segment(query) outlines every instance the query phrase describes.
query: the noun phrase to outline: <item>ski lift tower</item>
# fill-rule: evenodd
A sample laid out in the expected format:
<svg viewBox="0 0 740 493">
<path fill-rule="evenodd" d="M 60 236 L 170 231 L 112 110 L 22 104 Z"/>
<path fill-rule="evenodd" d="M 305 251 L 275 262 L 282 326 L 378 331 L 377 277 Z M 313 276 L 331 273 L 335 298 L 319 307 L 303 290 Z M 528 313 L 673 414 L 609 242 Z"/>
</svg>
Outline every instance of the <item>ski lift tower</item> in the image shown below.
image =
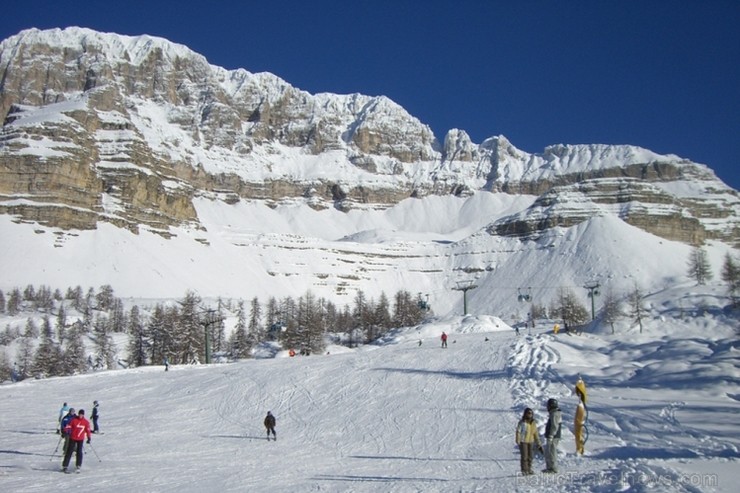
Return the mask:
<svg viewBox="0 0 740 493">
<path fill-rule="evenodd" d="M 519 302 L 531 303 L 529 313 L 529 320 L 534 328 L 534 318 L 532 298 L 531 291 L 531 287 L 526 288 L 518 288 L 518 294 L 517 298 Z M 527 323 L 528 328 L 530 323 Z"/>
<path fill-rule="evenodd" d="M 600 284 L 597 282 L 590 282 L 583 287 L 589 291 L 588 296 L 591 300 L 592 322 L 595 318 L 595 305 L 594 298 L 599 295 L 599 290 Z"/>
<path fill-rule="evenodd" d="M 213 309 L 205 309 L 201 322 L 204 327 L 205 339 L 205 363 L 210 365 L 211 361 L 210 334 L 211 330 L 211 326 L 223 321 L 223 318 Z"/>
<path fill-rule="evenodd" d="M 452 290 L 463 291 L 464 315 L 468 315 L 467 302 L 467 291 L 468 291 L 479 286 L 473 284 L 473 280 L 465 280 L 461 281 L 457 281 L 457 286 Z"/>
</svg>

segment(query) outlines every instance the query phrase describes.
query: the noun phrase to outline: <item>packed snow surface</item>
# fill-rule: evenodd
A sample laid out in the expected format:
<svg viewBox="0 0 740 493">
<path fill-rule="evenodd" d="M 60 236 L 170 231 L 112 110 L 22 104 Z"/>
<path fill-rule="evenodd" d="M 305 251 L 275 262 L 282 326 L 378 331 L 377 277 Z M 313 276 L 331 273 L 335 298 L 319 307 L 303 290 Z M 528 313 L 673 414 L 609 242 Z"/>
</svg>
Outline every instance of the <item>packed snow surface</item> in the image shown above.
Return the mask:
<svg viewBox="0 0 740 493">
<path fill-rule="evenodd" d="M 272 359 L 251 359 L 228 364 L 137 368 L 0 385 L 0 483 L 4 492 L 53 492 L 69 488 L 77 491 L 160 492 L 246 491 L 255 492 L 473 492 L 549 491 L 554 492 L 690 492 L 737 491 L 740 436 L 737 341 L 735 329 L 723 323 L 721 314 L 709 312 L 697 318 L 664 305 L 663 315 L 649 320 L 643 333 L 620 326 L 616 334 L 553 334 L 549 322 L 517 332 L 499 318 L 486 315 L 447 318 L 393 332 L 377 344 L 351 349 L 330 345 L 326 354 L 290 357 L 281 351 Z M 558 475 L 539 473 L 545 464 L 537 457 L 535 476 L 519 476 L 519 455 L 514 443 L 514 428 L 525 407 L 533 408 L 542 433 L 546 419 L 545 402 L 550 396 L 559 399 L 564 418 Z M 55 431 L 58 411 L 64 401 L 90 414 L 93 399 L 100 401 L 100 434 L 93 435 L 80 474 L 62 475 Z M 588 385 L 589 433 L 585 456 L 576 456 L 572 428 L 576 400 L 572 387 L 580 374 Z M 267 441 L 262 421 L 268 409 L 277 417 L 277 441 Z M 441 331 L 449 333 L 448 349 L 440 348 Z"/>
</svg>

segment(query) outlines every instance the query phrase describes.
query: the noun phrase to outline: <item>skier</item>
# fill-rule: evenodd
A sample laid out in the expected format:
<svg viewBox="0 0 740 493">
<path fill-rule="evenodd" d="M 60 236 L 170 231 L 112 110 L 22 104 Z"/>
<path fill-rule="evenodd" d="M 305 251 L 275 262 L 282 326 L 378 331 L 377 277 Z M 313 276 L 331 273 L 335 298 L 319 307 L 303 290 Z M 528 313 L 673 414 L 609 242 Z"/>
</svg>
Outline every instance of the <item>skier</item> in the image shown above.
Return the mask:
<svg viewBox="0 0 740 493">
<path fill-rule="evenodd" d="M 551 473 L 557 473 L 557 449 L 561 434 L 562 414 L 560 410 L 556 399 L 550 398 L 547 402 L 547 408 L 549 415 L 545 431 L 547 442 L 547 452 L 545 456 L 546 462 L 546 469 L 542 472 Z"/>
<path fill-rule="evenodd" d="M 532 463 L 535 450 L 535 443 L 540 453 L 544 453 L 540 440 L 536 422 L 531 408 L 526 408 L 521 419 L 518 423 L 515 436 L 516 443 L 519 447 L 520 451 L 520 460 L 521 474 L 528 475 L 534 474 L 532 467 Z"/>
<path fill-rule="evenodd" d="M 69 434 L 66 430 L 66 428 L 73 418 L 74 419 L 76 417 L 75 408 L 68 408 L 68 412 L 62 419 L 60 423 L 61 434 L 64 439 L 63 452 L 65 455 L 70 443 L 70 439 Z"/>
<path fill-rule="evenodd" d="M 69 407 L 67 403 L 68 402 L 64 402 L 62 407 L 60 409 L 58 419 L 58 424 L 57 433 L 61 433 L 62 428 L 61 427 L 61 422 L 63 418 L 68 412 L 70 408 Z"/>
<path fill-rule="evenodd" d="M 270 433 L 272 433 L 274 439 L 276 442 L 276 433 L 275 431 L 276 419 L 269 410 L 264 420 L 264 425 L 266 428 L 267 436 L 267 440 L 270 441 Z"/>
<path fill-rule="evenodd" d="M 87 435 L 87 443 L 90 444 L 91 436 L 90 423 L 85 417 L 85 412 L 82 408 L 76 417 L 71 420 L 65 428 L 69 435 L 71 440 L 69 445 L 66 451 L 62 465 L 62 472 L 68 472 L 68 468 L 73 450 L 76 454 L 76 472 L 80 472 L 83 459 L 83 442 Z"/>
<path fill-rule="evenodd" d="M 98 423 L 99 414 L 98 407 L 99 409 L 99 404 L 97 400 L 95 400 L 93 410 L 91 416 L 92 421 L 93 425 L 93 433 L 97 433 L 99 432 L 99 428 Z"/>
<path fill-rule="evenodd" d="M 169 367 L 169 364 L 168 359 L 166 356 L 163 361 L 163 363 L 165 367 L 165 371 L 168 371 Z"/>
<path fill-rule="evenodd" d="M 585 382 L 579 377 L 575 387 L 576 394 L 579 398 L 579 402 L 575 413 L 574 432 L 576 444 L 576 453 L 583 455 L 585 451 L 585 439 L 584 432 L 587 413 L 586 405 L 587 397 Z"/>
<path fill-rule="evenodd" d="M 447 334 L 444 332 L 442 332 L 441 339 L 441 347 L 443 348 L 447 348 Z"/>
</svg>

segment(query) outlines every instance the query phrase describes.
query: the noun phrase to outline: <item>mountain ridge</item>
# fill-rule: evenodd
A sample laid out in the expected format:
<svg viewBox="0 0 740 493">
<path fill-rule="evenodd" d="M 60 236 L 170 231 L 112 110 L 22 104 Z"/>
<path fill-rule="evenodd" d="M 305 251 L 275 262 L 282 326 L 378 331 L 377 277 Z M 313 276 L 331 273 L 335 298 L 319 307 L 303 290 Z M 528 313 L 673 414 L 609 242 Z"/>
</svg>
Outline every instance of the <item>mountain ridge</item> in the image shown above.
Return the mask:
<svg viewBox="0 0 740 493">
<path fill-rule="evenodd" d="M 184 248 L 179 241 L 152 248 L 148 232 L 169 241 L 179 238 L 196 244 L 200 261 L 227 254 L 235 256 L 234 262 L 253 262 L 263 284 L 291 292 L 311 287 L 344 295 L 372 284 L 373 271 L 430 288 L 437 280 L 419 280 L 427 274 L 453 270 L 464 276 L 492 276 L 512 259 L 500 252 L 547 251 L 563 233 L 569 236 L 608 216 L 624 223 L 614 241 L 626 242 L 639 231 L 688 247 L 717 242 L 717 252 L 740 247 L 740 198 L 705 165 L 627 145 L 582 144 L 549 146 L 536 155 L 518 149 L 500 134 L 475 145 L 463 129 L 450 129 L 441 144 L 429 128 L 387 97 L 303 92 L 273 74 L 217 68 L 186 47 L 148 36 L 131 37 L 70 28 L 47 31 L 29 30 L 0 42 L 0 214 L 9 217 L 8 236 L 27 237 L 17 229 L 28 225 L 39 235 L 53 233 L 33 248 L 51 248 L 48 260 L 69 258 L 59 252 L 88 242 L 86 232 L 111 234 L 105 223 L 134 234 L 116 234 L 117 242 L 140 244 L 124 251 L 149 255 L 161 262 L 167 247 Z M 466 212 L 452 237 L 439 236 L 430 224 L 435 218 L 419 216 L 425 231 L 385 229 L 377 214 L 402 215 L 415 208 L 409 199 L 428 206 L 432 197 L 442 197 L 449 208 Z M 287 267 L 292 250 L 326 236 L 325 232 L 297 226 L 292 217 L 321 217 L 320 226 L 333 231 L 328 221 L 344 222 L 347 214 L 353 227 L 325 240 L 311 266 Z M 250 235 L 250 204 L 261 204 L 279 213 L 273 224 L 284 220 L 303 237 L 299 241 L 289 228 L 274 235 L 262 224 Z M 346 266 L 338 280 L 321 279 L 320 257 Z M 367 244 L 381 241 L 379 256 L 397 259 L 383 263 L 369 262 Z M 219 259 L 219 271 L 256 275 Z M 609 276 L 602 266 L 587 266 L 577 277 L 590 270 Z M 205 272 L 182 282 L 210 282 Z M 484 193 L 490 196 L 483 208 L 473 206 Z M 43 262 L 34 278 L 53 268 Z M 393 273 L 404 268 L 415 272 L 407 277 Z M 93 255 L 72 260 L 79 267 Z M 25 252 L 6 244 L 20 259 Z M 277 259 L 263 259 L 263 248 Z M 465 234 L 476 245 L 471 252 Z M 94 256 L 99 263 L 115 261 Z M 410 253 L 398 256 L 395 247 Z M 448 310 L 456 302 L 443 301 Z M 135 262 L 140 270 L 150 264 Z M 306 278 L 291 286 L 296 277 Z"/>
</svg>

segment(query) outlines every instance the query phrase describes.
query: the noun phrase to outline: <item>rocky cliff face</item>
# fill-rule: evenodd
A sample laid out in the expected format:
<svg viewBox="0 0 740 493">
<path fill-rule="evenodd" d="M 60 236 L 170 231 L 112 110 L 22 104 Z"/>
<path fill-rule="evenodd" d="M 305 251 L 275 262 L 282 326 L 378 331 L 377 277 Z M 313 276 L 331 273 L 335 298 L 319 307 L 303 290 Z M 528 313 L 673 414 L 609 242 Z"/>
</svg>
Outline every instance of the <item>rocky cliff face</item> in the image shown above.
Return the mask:
<svg viewBox="0 0 740 493">
<path fill-rule="evenodd" d="M 450 130 L 440 145 L 428 127 L 387 98 L 358 95 L 309 94 L 268 73 L 252 74 L 244 70 L 226 71 L 185 47 L 149 36 L 129 37 L 71 28 L 63 30 L 27 30 L 0 43 L 0 213 L 67 229 L 91 229 L 104 220 L 137 232 L 141 226 L 168 236 L 170 225 L 200 224 L 191 199 L 204 193 L 225 201 L 252 199 L 276 202 L 298 198 L 317 208 L 385 207 L 406 198 L 435 194 L 467 194 L 480 191 L 541 196 L 532 208 L 491 225 L 489 232 L 500 235 L 530 235 L 547 228 L 574 224 L 594 214 L 616 214 L 624 220 L 663 237 L 697 244 L 710 237 L 740 245 L 740 202 L 735 191 L 723 185 L 707 167 L 672 156 L 663 156 L 632 146 L 551 146 L 541 154 L 529 154 L 517 149 L 503 137 L 493 137 L 476 146 L 463 130 Z M 693 194 L 682 193 L 676 183 L 691 183 Z"/>
</svg>

